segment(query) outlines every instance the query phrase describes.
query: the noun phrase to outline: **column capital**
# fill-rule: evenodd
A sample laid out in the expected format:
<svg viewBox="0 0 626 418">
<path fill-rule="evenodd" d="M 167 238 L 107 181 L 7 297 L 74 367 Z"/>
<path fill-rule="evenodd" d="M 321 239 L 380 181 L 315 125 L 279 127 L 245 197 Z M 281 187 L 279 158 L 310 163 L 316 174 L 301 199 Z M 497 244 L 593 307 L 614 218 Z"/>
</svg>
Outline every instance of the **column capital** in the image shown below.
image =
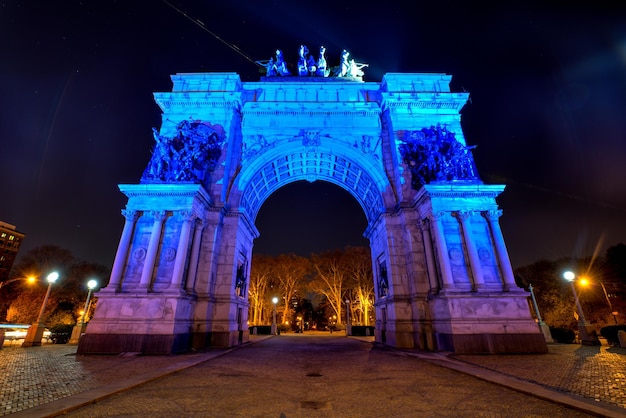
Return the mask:
<svg viewBox="0 0 626 418">
<path fill-rule="evenodd" d="M 436 222 L 441 220 L 448 212 L 444 211 L 433 211 L 428 214 L 428 218 L 431 220 Z"/>
<path fill-rule="evenodd" d="M 155 220 L 155 221 L 159 221 L 161 222 L 166 220 L 168 215 L 167 211 L 153 211 L 151 212 Z"/>
<path fill-rule="evenodd" d="M 496 221 L 500 218 L 503 213 L 504 212 L 500 209 L 492 209 L 494 210 L 490 210 L 482 212 L 483 216 L 488 220 L 492 222 Z"/>
<path fill-rule="evenodd" d="M 468 210 L 462 210 L 454 212 L 454 213 L 457 218 L 463 222 L 469 219 L 474 213 L 474 211 Z"/>
<path fill-rule="evenodd" d="M 135 210 L 123 209 L 122 208 L 121 213 L 127 221 L 133 222 L 136 221 L 139 216 L 139 212 Z"/>
<path fill-rule="evenodd" d="M 197 218 L 197 215 L 192 211 L 184 210 L 180 210 L 182 211 L 178 211 L 179 216 L 184 220 L 182 221 L 190 221 L 190 222 Z"/>
</svg>

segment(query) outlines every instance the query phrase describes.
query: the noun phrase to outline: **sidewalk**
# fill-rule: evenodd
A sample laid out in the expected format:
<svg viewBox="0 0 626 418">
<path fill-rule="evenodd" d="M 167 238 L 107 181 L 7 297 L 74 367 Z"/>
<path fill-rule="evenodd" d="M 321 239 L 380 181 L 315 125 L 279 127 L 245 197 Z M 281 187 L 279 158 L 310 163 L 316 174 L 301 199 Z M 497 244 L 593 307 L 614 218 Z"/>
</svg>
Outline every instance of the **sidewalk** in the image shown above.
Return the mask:
<svg viewBox="0 0 626 418">
<path fill-rule="evenodd" d="M 77 407 L 207 361 L 236 349 L 219 349 L 173 356 L 141 356 L 130 354 L 116 356 L 76 355 L 76 346 L 50 344 L 40 347 L 22 348 L 18 345 L 6 346 L 0 352 L 0 415 L 15 418 L 26 416 L 55 416 Z M 444 353 L 427 353 L 414 350 L 397 350 L 426 361 L 464 373 L 544 399 L 567 405 L 584 412 L 599 416 L 626 416 L 626 348 L 552 344 L 546 355 L 451 355 Z M 252 342 L 258 342 L 271 336 L 252 336 Z M 366 339 L 371 342 L 373 337 L 350 337 Z"/>
</svg>

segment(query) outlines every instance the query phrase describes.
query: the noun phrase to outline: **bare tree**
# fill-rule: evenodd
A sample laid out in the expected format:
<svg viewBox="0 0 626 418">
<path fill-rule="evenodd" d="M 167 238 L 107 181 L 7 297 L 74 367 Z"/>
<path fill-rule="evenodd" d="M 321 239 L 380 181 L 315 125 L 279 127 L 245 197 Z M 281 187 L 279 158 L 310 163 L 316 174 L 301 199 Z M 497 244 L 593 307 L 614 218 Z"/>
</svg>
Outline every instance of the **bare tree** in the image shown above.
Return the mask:
<svg viewBox="0 0 626 418">
<path fill-rule="evenodd" d="M 310 269 L 310 264 L 309 259 L 292 254 L 282 255 L 275 258 L 275 262 L 273 270 L 279 283 L 281 293 L 284 300 L 282 322 L 284 323 L 290 316 L 290 312 L 291 308 L 290 303 L 291 300 L 303 286 L 304 280 Z"/>
<path fill-rule="evenodd" d="M 346 279 L 346 272 L 342 257 L 343 253 L 340 251 L 332 251 L 312 256 L 313 265 L 317 275 L 310 285 L 310 289 L 326 297 L 328 303 L 337 316 L 337 323 L 341 324 L 341 316 L 344 292 L 344 282 Z"/>
<path fill-rule="evenodd" d="M 342 264 L 345 268 L 348 279 L 348 283 L 352 310 L 351 313 L 357 324 L 369 325 L 370 312 L 374 295 L 374 286 L 372 269 L 371 256 L 369 249 L 364 247 L 347 247 L 342 258 L 343 262 Z"/>
<path fill-rule="evenodd" d="M 250 312 L 249 316 L 252 325 L 259 325 L 269 320 L 269 315 L 265 315 L 268 304 L 268 298 L 267 291 L 271 281 L 274 264 L 273 259 L 267 256 L 259 255 L 254 255 L 253 257 L 250 278 L 249 290 Z"/>
</svg>

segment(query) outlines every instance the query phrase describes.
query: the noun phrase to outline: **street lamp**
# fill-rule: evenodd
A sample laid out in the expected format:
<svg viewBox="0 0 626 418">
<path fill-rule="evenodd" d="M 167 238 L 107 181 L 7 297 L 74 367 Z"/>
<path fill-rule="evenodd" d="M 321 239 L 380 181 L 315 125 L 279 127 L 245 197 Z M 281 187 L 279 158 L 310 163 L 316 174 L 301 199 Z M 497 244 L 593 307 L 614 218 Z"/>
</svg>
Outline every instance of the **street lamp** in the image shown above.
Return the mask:
<svg viewBox="0 0 626 418">
<path fill-rule="evenodd" d="M 612 304 L 605 286 L 601 280 L 596 280 L 600 285 L 602 288 L 605 297 L 612 315 L 613 315 L 615 323 L 616 324 L 618 324 L 617 319 L 618 312 L 614 311 L 613 310 Z M 590 280 L 585 277 L 581 277 L 580 280 L 581 285 L 586 286 L 590 285 Z"/>
<path fill-rule="evenodd" d="M 346 334 L 347 336 L 351 336 L 352 334 L 350 316 L 350 300 L 348 299 L 345 300 L 346 306 Z"/>
<path fill-rule="evenodd" d="M 601 280 L 598 280 L 598 281 L 602 288 L 610 310 L 613 317 L 616 325 L 618 324 L 617 318 L 618 312 L 613 310 L 612 304 L 609 297 L 608 293 L 604 284 Z"/>
<path fill-rule="evenodd" d="M 52 285 L 56 282 L 60 275 L 56 272 L 52 272 L 47 276 L 46 280 L 48 283 L 48 288 L 45 296 L 39 313 L 36 322 L 29 327 L 27 334 L 21 347 L 40 346 L 43 335 L 45 329 L 45 325 L 42 322 L 43 315 L 51 292 Z"/>
<path fill-rule="evenodd" d="M 579 300 L 578 294 L 575 288 L 574 283 L 576 276 L 572 271 L 564 271 L 563 276 L 571 285 L 572 291 L 574 296 L 579 318 L 578 319 L 578 323 L 579 337 L 583 345 L 599 345 L 600 343 L 592 326 L 587 322 L 583 312 L 582 307 Z"/>
<path fill-rule="evenodd" d="M 84 309 L 83 309 L 80 322 L 73 328 L 72 334 L 68 344 L 77 344 L 79 341 L 81 336 L 85 331 L 86 326 L 85 321 L 85 317 L 86 317 L 93 289 L 97 286 L 98 282 L 94 279 L 87 281 L 88 293 Z"/>
<path fill-rule="evenodd" d="M 538 325 L 540 330 L 544 336 L 545 341 L 548 343 L 554 343 L 549 327 L 545 323 L 542 319 L 540 313 L 537 302 L 535 297 L 534 290 L 532 284 L 529 284 L 529 289 L 534 306 L 538 321 Z"/>
<path fill-rule="evenodd" d="M 85 324 L 85 318 L 88 310 L 89 304 L 93 289 L 97 286 L 98 282 L 94 279 L 88 281 L 87 285 L 88 289 L 88 294 L 80 323 L 83 325 Z"/>
<path fill-rule="evenodd" d="M 272 335 L 276 335 L 277 334 L 276 317 L 276 306 L 278 302 L 278 298 L 277 297 L 273 297 L 272 299 L 273 307 L 273 318 L 271 328 L 271 333 Z"/>
<path fill-rule="evenodd" d="M 24 278 L 16 278 L 10 279 L 0 282 L 0 288 L 4 287 L 3 286 L 13 282 L 25 280 L 29 282 L 29 283 L 33 283 L 35 280 L 35 278 L 31 276 L 30 277 Z"/>
</svg>

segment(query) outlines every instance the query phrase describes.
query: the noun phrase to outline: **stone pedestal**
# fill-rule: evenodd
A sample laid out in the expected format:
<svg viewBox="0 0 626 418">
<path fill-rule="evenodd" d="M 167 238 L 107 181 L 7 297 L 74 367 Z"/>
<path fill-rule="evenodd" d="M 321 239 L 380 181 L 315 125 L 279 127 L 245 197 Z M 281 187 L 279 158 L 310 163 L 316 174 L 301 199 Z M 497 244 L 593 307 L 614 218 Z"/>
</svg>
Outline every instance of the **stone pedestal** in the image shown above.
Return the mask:
<svg viewBox="0 0 626 418">
<path fill-rule="evenodd" d="M 547 348 L 544 336 L 538 329 L 535 321 L 531 318 L 525 292 L 512 295 L 507 292 L 495 292 L 487 295 L 475 296 L 465 294 L 451 295 L 445 295 L 430 302 L 433 311 L 432 327 L 437 346 L 436 350 L 450 351 L 459 354 L 540 353 L 547 353 Z"/>
<path fill-rule="evenodd" d="M 600 345 L 600 342 L 598 338 L 594 327 L 589 323 L 585 321 L 579 321 L 578 324 L 579 339 L 582 345 Z"/>
<path fill-rule="evenodd" d="M 41 346 L 41 343 L 45 329 L 45 324 L 32 324 L 28 329 L 27 334 L 21 347 Z"/>
<path fill-rule="evenodd" d="M 100 295 L 96 314 L 91 320 L 87 331 L 80 339 L 78 350 L 79 354 L 89 353 L 110 354 L 129 352 L 140 352 L 146 354 L 170 354 L 188 351 L 191 347 L 191 321 L 192 301 L 190 297 L 171 297 L 159 294 L 134 294 L 115 295 L 105 294 Z"/>
<path fill-rule="evenodd" d="M 78 323 L 78 324 L 74 326 L 70 339 L 67 344 L 74 345 L 78 344 L 81 336 L 85 331 L 86 327 L 86 323 Z"/>
<path fill-rule="evenodd" d="M 539 321 L 539 327 L 543 335 L 546 342 L 547 343 L 554 343 L 549 327 L 545 322 L 541 321 Z"/>
</svg>

